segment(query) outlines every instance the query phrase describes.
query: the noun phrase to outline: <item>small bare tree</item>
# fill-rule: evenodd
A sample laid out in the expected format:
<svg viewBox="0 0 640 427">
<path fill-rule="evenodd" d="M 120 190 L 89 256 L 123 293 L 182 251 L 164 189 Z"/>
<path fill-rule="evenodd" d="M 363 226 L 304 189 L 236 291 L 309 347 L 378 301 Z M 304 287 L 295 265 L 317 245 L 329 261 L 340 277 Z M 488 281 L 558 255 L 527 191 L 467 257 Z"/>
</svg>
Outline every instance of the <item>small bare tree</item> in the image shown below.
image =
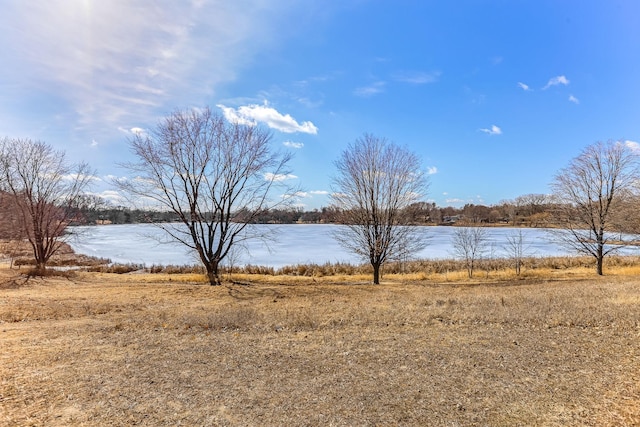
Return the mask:
<svg viewBox="0 0 640 427">
<path fill-rule="evenodd" d="M 473 278 L 473 273 L 477 262 L 482 256 L 487 247 L 487 232 L 485 228 L 481 227 L 456 227 L 454 231 L 452 241 L 453 251 L 456 256 L 464 261 L 469 278 Z"/>
<path fill-rule="evenodd" d="M 0 170 L 5 189 L 9 196 L 6 200 L 13 212 L 17 212 L 17 229 L 13 231 L 18 237 L 26 238 L 32 248 L 37 272 L 43 273 L 49 260 L 60 248 L 64 240 L 64 232 L 75 214 L 77 203 L 89 185 L 94 174 L 86 163 L 70 164 L 66 161 L 65 153 L 54 149 L 43 142 L 26 139 L 14 139 L 4 138 L 0 150 Z"/>
<path fill-rule="evenodd" d="M 624 201 L 633 191 L 638 179 L 638 155 L 621 141 L 610 141 L 606 143 L 598 142 L 589 146 L 565 168 L 556 175 L 552 185 L 557 201 L 557 217 L 562 228 L 554 233 L 561 242 L 580 253 L 593 256 L 596 260 L 596 270 L 598 275 L 603 275 L 603 259 L 617 247 L 608 245 L 616 214 L 624 204 Z"/>
<path fill-rule="evenodd" d="M 507 252 L 511 259 L 514 263 L 514 267 L 516 275 L 520 275 L 521 271 L 522 263 L 524 257 L 527 251 L 528 245 L 521 229 L 506 236 L 506 243 L 504 246 L 505 251 Z"/>
<path fill-rule="evenodd" d="M 177 214 L 181 224 L 158 224 L 170 237 L 195 251 L 206 270 L 211 285 L 220 285 L 219 268 L 234 246 L 250 238 L 265 237 L 249 224 L 263 211 L 291 203 L 295 190 L 284 183 L 290 172 L 286 169 L 291 155 L 274 153 L 270 149 L 271 133 L 259 127 L 227 122 L 221 115 L 212 113 L 209 108 L 202 110 L 178 111 L 163 119 L 154 130 L 147 134 L 139 133 L 129 142 L 139 162 L 123 165 L 136 175 L 135 179 L 121 180 L 115 182 L 134 205 L 145 200 Z M 282 194 L 273 194 L 277 188 Z"/>
<path fill-rule="evenodd" d="M 423 230 L 415 226 L 408 226 L 414 221 L 406 213 L 405 208 L 419 201 L 426 194 L 427 182 L 418 157 L 409 151 L 389 142 L 385 139 L 366 134 L 346 149 L 336 163 L 338 174 L 334 180 L 335 190 L 331 198 L 342 213 L 342 220 L 346 225 L 346 232 L 336 233 L 335 237 L 341 245 L 368 260 L 373 268 L 373 282 L 379 285 L 381 265 L 395 256 L 405 257 L 423 248 L 426 243 Z"/>
</svg>

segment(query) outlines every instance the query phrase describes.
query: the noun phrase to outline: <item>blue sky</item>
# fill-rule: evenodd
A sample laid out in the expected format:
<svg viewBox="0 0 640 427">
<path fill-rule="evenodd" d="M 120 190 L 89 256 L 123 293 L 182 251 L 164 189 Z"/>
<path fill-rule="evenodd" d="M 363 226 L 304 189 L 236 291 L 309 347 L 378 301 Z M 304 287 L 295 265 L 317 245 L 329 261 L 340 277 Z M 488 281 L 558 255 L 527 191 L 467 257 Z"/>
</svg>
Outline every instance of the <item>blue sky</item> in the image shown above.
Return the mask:
<svg viewBox="0 0 640 427">
<path fill-rule="evenodd" d="M 347 145 L 366 132 L 387 138 L 418 153 L 430 178 L 429 200 L 441 205 L 492 204 L 528 193 L 547 193 L 553 176 L 586 146 L 599 140 L 618 139 L 634 143 L 640 139 L 640 2 L 615 0 L 491 0 L 427 1 L 307 0 L 167 1 L 135 0 L 56 0 L 42 1 L 0 0 L 0 136 L 38 138 L 66 151 L 71 161 L 87 160 L 98 173 L 96 192 L 117 203 L 117 194 L 107 185 L 108 177 L 127 174 L 117 165 L 129 158 L 128 140 L 134 132 L 152 128 L 159 119 L 177 109 L 207 106 L 233 117 L 259 123 L 272 128 L 274 149 L 295 152 L 291 179 L 304 188 L 299 203 L 310 209 L 327 205 L 336 158 Z"/>
</svg>

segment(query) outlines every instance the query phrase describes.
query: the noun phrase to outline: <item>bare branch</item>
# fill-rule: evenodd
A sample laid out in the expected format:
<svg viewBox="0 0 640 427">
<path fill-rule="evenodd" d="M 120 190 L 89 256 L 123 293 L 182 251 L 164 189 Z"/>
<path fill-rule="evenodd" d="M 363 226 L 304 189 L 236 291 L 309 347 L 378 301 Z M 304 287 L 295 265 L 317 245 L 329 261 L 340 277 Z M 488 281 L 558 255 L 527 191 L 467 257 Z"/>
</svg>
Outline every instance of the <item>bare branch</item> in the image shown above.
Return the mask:
<svg viewBox="0 0 640 427">
<path fill-rule="evenodd" d="M 5 138 L 2 142 L 0 150 L 0 168 L 5 191 L 11 196 L 8 200 L 17 217 L 18 225 L 16 232 L 21 238 L 26 238 L 32 247 L 37 269 L 44 270 L 49 259 L 61 246 L 66 228 L 73 219 L 77 211 L 76 207 L 84 192 L 89 186 L 94 175 L 86 163 L 72 165 L 67 162 L 64 152 L 55 150 L 50 146 L 43 142 L 26 139 L 11 139 Z"/>
<path fill-rule="evenodd" d="M 160 224 L 172 238 L 195 251 L 207 270 L 211 284 L 219 284 L 218 268 L 221 262 L 231 251 L 233 246 L 249 238 L 269 238 L 258 233 L 250 224 L 260 212 L 290 203 L 294 199 L 280 195 L 293 195 L 297 189 L 280 180 L 266 178 L 290 174 L 288 167 L 291 155 L 271 152 L 271 133 L 259 127 L 227 122 L 221 115 L 214 114 L 208 108 L 203 110 L 178 111 L 163 119 L 153 131 L 146 135 L 138 134 L 129 142 L 138 162 L 123 165 L 136 175 L 135 179 L 117 181 L 116 185 L 127 194 L 130 202 L 135 205 L 142 199 L 151 201 L 158 206 L 176 213 L 182 224 Z"/>
<path fill-rule="evenodd" d="M 557 216 L 560 222 L 561 229 L 554 232 L 560 242 L 580 253 L 592 256 L 596 259 L 598 275 L 602 275 L 603 261 L 605 256 L 615 250 L 616 246 L 610 246 L 610 235 L 618 213 L 636 184 L 638 173 L 638 156 L 623 143 L 618 141 L 609 141 L 606 143 L 598 142 L 585 148 L 582 153 L 571 161 L 569 165 L 557 174 L 552 185 L 557 204 Z"/>
<path fill-rule="evenodd" d="M 348 147 L 336 163 L 338 174 L 334 181 L 335 190 L 332 198 L 335 205 L 342 210 L 343 220 L 347 227 L 348 232 L 334 236 L 342 245 L 370 262 L 374 271 L 374 283 L 379 283 L 380 267 L 388 260 L 395 256 L 405 256 L 424 247 L 426 243 L 416 227 L 410 227 L 411 219 L 403 214 L 404 210 L 421 199 L 425 195 L 427 188 L 426 175 L 422 172 L 419 158 L 409 151 L 389 142 L 385 139 L 366 134 Z"/>
<path fill-rule="evenodd" d="M 467 269 L 468 277 L 472 279 L 476 263 L 483 255 L 486 249 L 487 243 L 487 232 L 485 228 L 479 227 L 457 227 L 453 234 L 452 243 L 454 254 L 464 261 Z"/>
</svg>

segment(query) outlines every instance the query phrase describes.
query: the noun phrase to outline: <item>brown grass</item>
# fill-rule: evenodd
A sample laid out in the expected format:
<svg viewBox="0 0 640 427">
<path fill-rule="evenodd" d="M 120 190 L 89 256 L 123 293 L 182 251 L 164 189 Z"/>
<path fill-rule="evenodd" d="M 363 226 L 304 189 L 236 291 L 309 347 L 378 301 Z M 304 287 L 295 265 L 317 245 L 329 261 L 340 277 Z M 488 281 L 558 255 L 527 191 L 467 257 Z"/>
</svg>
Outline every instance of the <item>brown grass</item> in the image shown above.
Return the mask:
<svg viewBox="0 0 640 427">
<path fill-rule="evenodd" d="M 385 275 L 383 286 L 368 285 L 369 275 L 324 277 L 233 276 L 237 284 L 209 287 L 201 275 L 72 273 L 64 277 L 29 278 L 0 268 L 0 425 L 18 426 L 187 425 L 366 425 L 505 426 L 522 425 L 567 426 L 640 425 L 640 278 L 621 275 L 600 277 L 579 269 L 554 279 L 536 277 L 465 280 L 448 283 L 405 275 Z"/>
<path fill-rule="evenodd" d="M 61 247 L 48 262 L 48 267 L 56 267 L 103 266 L 110 263 L 109 259 L 100 258 L 77 254 L 73 250 L 67 243 L 61 243 Z M 27 241 L 5 240 L 0 240 L 0 255 L 5 261 L 9 262 L 14 266 L 27 266 L 27 268 L 35 265 L 33 250 Z"/>
</svg>

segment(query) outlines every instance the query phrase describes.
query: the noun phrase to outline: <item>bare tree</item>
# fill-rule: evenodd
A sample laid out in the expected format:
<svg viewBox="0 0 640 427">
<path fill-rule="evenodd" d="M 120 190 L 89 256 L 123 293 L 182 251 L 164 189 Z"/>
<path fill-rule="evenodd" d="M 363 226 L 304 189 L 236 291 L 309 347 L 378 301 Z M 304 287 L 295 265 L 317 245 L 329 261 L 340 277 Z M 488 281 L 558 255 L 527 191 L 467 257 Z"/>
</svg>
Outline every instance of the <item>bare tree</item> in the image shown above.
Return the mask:
<svg viewBox="0 0 640 427">
<path fill-rule="evenodd" d="M 469 278 L 472 278 L 476 263 L 482 256 L 487 247 L 487 233 L 485 228 L 481 227 L 457 227 L 454 231 L 452 241 L 453 251 L 456 256 L 464 261 Z"/>
<path fill-rule="evenodd" d="M 587 147 L 563 169 L 556 175 L 552 185 L 557 201 L 557 216 L 562 228 L 555 233 L 563 244 L 581 253 L 593 256 L 596 260 L 597 275 L 603 275 L 603 259 L 617 247 L 608 245 L 616 213 L 633 190 L 638 178 L 638 155 L 621 141 L 609 141 L 606 143 L 598 142 Z"/>
<path fill-rule="evenodd" d="M 373 268 L 373 283 L 379 284 L 381 266 L 388 260 L 396 256 L 404 257 L 419 250 L 425 246 L 424 234 L 420 228 L 408 225 L 414 220 L 406 214 L 405 208 L 418 201 L 426 194 L 427 182 L 419 160 L 415 154 L 384 139 L 366 134 L 345 149 L 336 164 L 338 173 L 334 181 L 335 190 L 331 198 L 342 213 L 342 220 L 346 225 L 346 231 L 338 233 L 334 236 L 341 245 L 368 260 Z"/>
<path fill-rule="evenodd" d="M 86 163 L 72 164 L 68 163 L 64 152 L 56 150 L 43 142 L 26 139 L 14 139 L 4 138 L 0 150 L 0 169 L 6 192 L 10 196 L 7 200 L 13 211 L 17 213 L 16 235 L 28 239 L 32 248 L 37 272 L 44 272 L 47 262 L 60 248 L 64 240 L 64 231 L 73 219 L 77 203 L 89 185 L 94 174 Z"/>
<path fill-rule="evenodd" d="M 211 285 L 220 285 L 219 267 L 234 246 L 249 238 L 265 237 L 249 224 L 262 211 L 290 203 L 295 191 L 284 184 L 290 173 L 286 168 L 291 156 L 272 152 L 270 148 L 271 133 L 259 127 L 227 122 L 221 115 L 212 113 L 209 108 L 202 110 L 178 111 L 164 118 L 151 133 L 139 133 L 129 142 L 139 162 L 123 165 L 137 176 L 133 179 L 116 181 L 116 185 L 127 194 L 134 205 L 144 200 L 177 214 L 181 224 L 158 224 L 173 239 L 194 250 L 205 268 Z M 282 190 L 283 194 L 274 194 L 275 189 Z"/>
<path fill-rule="evenodd" d="M 525 257 L 528 247 L 522 230 L 521 229 L 506 236 L 506 243 L 504 246 L 505 251 L 509 254 L 511 259 L 514 263 L 514 267 L 516 275 L 520 275 L 523 258 Z"/>
</svg>

